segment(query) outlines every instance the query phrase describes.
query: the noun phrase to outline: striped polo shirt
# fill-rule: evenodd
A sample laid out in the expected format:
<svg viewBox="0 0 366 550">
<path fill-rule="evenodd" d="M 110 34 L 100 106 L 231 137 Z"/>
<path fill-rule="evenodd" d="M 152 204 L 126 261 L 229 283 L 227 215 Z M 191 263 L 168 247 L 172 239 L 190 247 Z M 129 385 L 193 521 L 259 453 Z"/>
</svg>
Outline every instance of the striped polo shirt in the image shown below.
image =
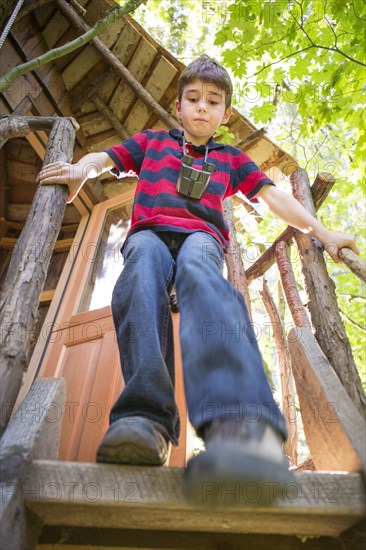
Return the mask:
<svg viewBox="0 0 366 550">
<path fill-rule="evenodd" d="M 105 151 L 116 164 L 112 171 L 118 178 L 123 172 L 133 171 L 139 176 L 134 198 L 130 228 L 127 237 L 141 229 L 152 229 L 156 231 L 171 231 L 187 233 L 198 231 L 204 231 L 214 236 L 226 251 L 230 241 L 228 225 L 223 218 L 222 200 L 240 190 L 251 202 L 257 202 L 255 196 L 265 184 L 274 184 L 245 153 L 235 147 L 217 142 L 211 137 L 208 143 L 208 155 L 207 162 L 213 163 L 216 167 L 211 176 L 209 184 L 201 198 L 195 199 L 179 194 L 175 189 L 183 155 L 183 132 L 178 129 L 169 130 L 145 130 L 129 138 L 119 145 L 113 146 Z M 186 146 L 186 154 L 194 158 L 193 167 L 201 170 L 205 153 L 205 145 L 196 146 L 188 142 Z"/>
</svg>

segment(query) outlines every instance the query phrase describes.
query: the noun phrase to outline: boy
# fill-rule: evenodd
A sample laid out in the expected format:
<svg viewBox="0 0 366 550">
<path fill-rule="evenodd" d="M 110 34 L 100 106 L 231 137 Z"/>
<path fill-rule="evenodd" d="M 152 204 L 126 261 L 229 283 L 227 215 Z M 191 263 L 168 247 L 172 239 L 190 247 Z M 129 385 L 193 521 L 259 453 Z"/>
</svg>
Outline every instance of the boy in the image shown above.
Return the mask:
<svg viewBox="0 0 366 550">
<path fill-rule="evenodd" d="M 183 130 L 146 130 L 103 152 L 88 154 L 75 165 L 63 163 L 49 165 L 40 172 L 37 180 L 42 184 L 67 184 L 69 189 L 68 203 L 72 201 L 86 180 L 108 170 L 118 174 L 132 169 L 139 174 L 129 234 L 122 248 L 124 268 L 115 286 L 112 299 L 112 309 L 126 386 L 111 411 L 109 428 L 97 452 L 98 462 L 144 465 L 163 465 L 168 459 L 171 443 L 178 445 L 179 418 L 174 396 L 174 354 L 169 295 L 174 283 L 180 310 L 180 333 L 186 398 L 190 420 L 197 432 L 205 441 L 206 451 L 189 462 L 185 478 L 188 491 L 199 500 L 208 496 L 206 489 L 214 483 L 259 483 L 258 501 L 267 502 L 292 479 L 281 447 L 287 435 L 284 419 L 273 399 L 264 371 L 243 298 L 222 275 L 224 253 L 229 241 L 228 229 L 222 214 L 222 200 L 240 190 L 251 200 L 263 200 L 271 210 L 288 224 L 313 235 L 328 248 L 336 262 L 338 249 L 347 246 L 359 253 L 352 236 L 328 231 L 291 196 L 277 189 L 269 178 L 241 150 L 215 142 L 212 136 L 221 124 L 230 119 L 232 85 L 227 70 L 204 54 L 185 68 L 180 78 L 176 108 Z M 219 491 L 213 490 L 209 497 L 220 498 Z M 268 491 L 268 484 L 272 484 L 273 492 Z"/>
</svg>

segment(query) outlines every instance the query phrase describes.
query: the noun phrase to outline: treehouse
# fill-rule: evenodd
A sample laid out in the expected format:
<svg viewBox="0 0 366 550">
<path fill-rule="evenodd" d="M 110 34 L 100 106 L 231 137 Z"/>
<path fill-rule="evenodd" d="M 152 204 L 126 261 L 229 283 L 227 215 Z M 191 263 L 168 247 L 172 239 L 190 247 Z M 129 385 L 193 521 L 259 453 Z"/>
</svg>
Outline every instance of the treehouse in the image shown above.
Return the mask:
<svg viewBox="0 0 366 550">
<path fill-rule="evenodd" d="M 1 447 L 2 473 L 1 549 L 168 548 L 242 548 L 321 549 L 362 548 L 365 540 L 365 398 L 337 306 L 334 285 L 327 272 L 322 249 L 315 240 L 288 227 L 259 259 L 245 270 L 235 235 L 233 208 L 244 207 L 250 216 L 251 208 L 239 196 L 225 201 L 225 215 L 230 227 L 232 245 L 226 259 L 228 278 L 244 295 L 250 312 L 249 285 L 276 262 L 294 327 L 286 337 L 275 303 L 264 280 L 261 294 L 273 328 L 279 360 L 283 408 L 290 433 L 285 449 L 296 475 L 296 497 L 285 494 L 268 508 L 250 506 L 213 510 L 189 504 L 182 493 L 182 471 L 192 453 L 192 432 L 185 405 L 178 333 L 180 312 L 172 306 L 175 337 L 176 391 L 182 426 L 180 446 L 173 449 L 168 469 L 95 464 L 95 451 L 108 425 L 109 409 L 124 385 L 110 308 L 111 289 L 123 266 L 119 251 L 128 230 L 136 179 L 133 174 L 117 180 L 109 174 L 86 184 L 74 202 L 66 206 L 66 188 L 59 186 L 36 187 L 36 176 L 43 163 L 77 160 L 90 151 L 100 151 L 144 129 L 179 127 L 174 108 L 178 78 L 184 66 L 128 15 L 114 19 L 100 35 L 82 47 L 19 76 L 0 93 L 1 217 L 1 280 L 3 287 L 1 307 Z M 27 1 L 8 27 L 1 53 L 2 73 L 74 40 L 104 18 L 114 4 L 105 0 Z M 321 206 L 335 182 L 331 174 L 319 173 L 312 184 L 295 160 L 235 110 L 229 124 L 236 146 L 248 153 L 274 181 L 290 176 L 293 194 L 313 213 Z M 308 311 L 302 306 L 287 250 L 293 242 L 298 247 L 308 299 Z M 297 398 L 311 458 L 305 463 L 297 464 L 297 425 L 291 414 Z M 354 275 L 365 279 L 365 265 L 350 251 L 344 249 L 341 256 Z"/>
</svg>

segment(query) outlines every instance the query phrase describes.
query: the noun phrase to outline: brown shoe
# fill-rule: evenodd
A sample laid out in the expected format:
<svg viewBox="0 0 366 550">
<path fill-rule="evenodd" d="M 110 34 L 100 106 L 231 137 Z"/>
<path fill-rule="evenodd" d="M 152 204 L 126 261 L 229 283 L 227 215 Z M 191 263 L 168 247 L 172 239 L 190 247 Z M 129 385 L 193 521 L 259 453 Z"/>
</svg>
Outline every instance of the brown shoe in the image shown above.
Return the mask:
<svg viewBox="0 0 366 550">
<path fill-rule="evenodd" d="M 169 461 L 171 447 L 171 443 L 164 434 L 165 428 L 156 422 L 141 416 L 133 416 L 120 419 L 111 424 L 102 441 L 97 451 L 96 462 L 138 465 L 153 465 L 160 466 L 167 465 Z"/>
</svg>

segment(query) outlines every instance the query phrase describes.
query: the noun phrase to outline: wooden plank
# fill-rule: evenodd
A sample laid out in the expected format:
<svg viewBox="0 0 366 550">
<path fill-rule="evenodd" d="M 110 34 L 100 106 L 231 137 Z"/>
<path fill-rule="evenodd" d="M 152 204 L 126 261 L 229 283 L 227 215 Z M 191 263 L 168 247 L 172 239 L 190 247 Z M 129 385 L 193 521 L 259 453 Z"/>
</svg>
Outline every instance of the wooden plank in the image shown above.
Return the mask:
<svg viewBox="0 0 366 550">
<path fill-rule="evenodd" d="M 11 114 L 11 110 L 9 109 L 8 105 L 4 100 L 2 96 L 0 94 L 0 114 L 3 115 L 7 114 Z"/>
<path fill-rule="evenodd" d="M 12 250 L 16 244 L 17 240 L 16 238 L 5 237 L 1 237 L 0 242 L 0 248 L 4 250 Z"/>
<path fill-rule="evenodd" d="M 84 76 L 88 74 L 100 59 L 101 57 L 100 53 L 90 44 L 79 53 L 63 71 L 62 76 L 66 89 L 71 90 Z M 115 42 L 117 37 L 120 35 L 123 24 L 120 19 L 117 19 L 98 36 L 109 49 Z"/>
<path fill-rule="evenodd" d="M 27 140 L 42 161 L 44 160 L 45 153 L 45 149 L 46 149 L 43 143 L 39 138 L 37 133 L 35 132 L 31 132 L 25 136 Z"/>
<path fill-rule="evenodd" d="M 139 81 L 142 81 L 158 51 L 153 46 L 146 41 L 141 39 L 128 65 L 128 69 L 133 76 Z M 114 93 L 110 101 L 109 106 L 117 117 L 122 121 L 125 114 L 130 112 L 132 104 L 137 100 L 136 96 L 132 89 L 127 85 L 125 81 L 121 80 Z"/>
<path fill-rule="evenodd" d="M 91 550 L 139 550 L 143 549 L 156 550 L 186 549 L 203 550 L 261 550 L 270 548 L 272 550 L 364 550 L 364 539 L 366 532 L 365 525 L 359 524 L 351 532 L 338 537 L 302 537 L 298 536 L 249 534 L 181 532 L 171 531 L 167 529 L 158 531 L 129 529 L 123 530 L 111 530 L 99 528 L 69 528 L 50 526 L 45 526 L 41 535 L 37 550 L 81 550 L 87 548 Z"/>
<path fill-rule="evenodd" d="M 45 290 L 41 292 L 40 299 L 40 303 L 41 307 L 43 305 L 49 304 L 52 300 L 55 293 L 55 292 L 54 288 L 53 290 Z"/>
<path fill-rule="evenodd" d="M 65 239 L 60 239 L 56 241 L 54 249 L 54 253 L 59 253 L 67 251 L 69 251 L 73 244 L 74 240 L 73 238 L 67 238 Z"/>
<path fill-rule="evenodd" d="M 97 110 L 96 105 L 92 101 L 93 107 L 93 111 L 88 113 L 84 115 L 78 116 L 78 123 L 82 126 L 84 134 L 88 140 L 89 136 L 99 133 L 103 131 L 111 129 L 111 125 L 108 120 L 105 119 L 101 113 Z"/>
<path fill-rule="evenodd" d="M 36 10 L 35 9 L 34 15 L 38 24 L 41 29 L 43 29 L 51 19 L 56 10 L 55 11 L 55 7 L 53 3 L 49 3 Z"/>
<path fill-rule="evenodd" d="M 99 152 L 108 148 L 118 143 L 118 139 L 114 130 L 110 130 L 110 131 L 102 133 L 103 134 L 99 135 L 94 134 L 90 139 L 86 140 L 86 146 L 89 152 Z"/>
<path fill-rule="evenodd" d="M 204 496 L 202 506 L 193 506 L 185 500 L 182 488 L 182 469 L 61 462 L 41 460 L 31 463 L 22 487 L 27 506 L 47 525 L 80 526 L 98 528 L 146 530 L 145 529 L 178 531 L 251 533 L 317 536 L 335 536 L 365 518 L 365 499 L 362 478 L 357 473 L 348 475 L 314 472 L 296 473 L 296 493 L 290 499 L 286 490 L 273 506 L 266 508 L 254 506 L 256 492 L 240 492 L 241 506 L 233 508 L 212 509 L 208 507 L 211 491 L 221 491 L 224 505 L 226 487 L 210 487 Z M 46 487 L 47 491 L 33 490 Z"/>
<path fill-rule="evenodd" d="M 146 90 L 153 96 L 155 100 L 159 102 L 171 82 L 177 73 L 177 69 L 163 57 L 159 61 L 152 74 L 146 84 Z M 144 129 L 146 123 L 151 115 L 151 110 L 148 109 L 145 103 L 140 100 L 138 100 L 130 112 L 124 123 L 127 130 L 131 135 Z"/>
<path fill-rule="evenodd" d="M 79 96 L 85 88 L 88 93 L 90 88 L 97 87 L 98 95 L 108 104 L 120 78 L 116 73 L 110 70 L 106 78 L 102 75 L 105 73 L 105 64 L 103 64 L 104 70 L 98 75 L 88 73 L 88 77 L 79 82 L 72 92 Z M 129 22 L 127 24 L 125 20 L 120 20 L 121 27 L 121 31 L 115 44 L 110 48 L 113 54 L 116 55 L 123 65 L 127 66 L 134 52 L 136 47 L 140 40 L 140 36 Z M 78 108 L 83 113 L 87 113 L 94 109 L 92 103 L 88 102 L 84 100 Z M 103 79 L 101 84 L 97 82 L 100 75 Z"/>
<path fill-rule="evenodd" d="M 40 527 L 38 520 L 30 527 L 26 511 L 22 503 L 22 497 L 21 480 L 30 461 L 36 458 L 55 458 L 58 452 L 59 436 L 65 396 L 65 384 L 63 379 L 50 379 L 37 380 L 20 406 L 13 420 L 4 433 L 0 443 L 1 473 L 2 472 L 0 489 L 2 497 L 0 513 L 1 535 L 1 545 L 3 549 L 22 550 L 32 547 L 31 540 L 32 536 L 37 540 Z"/>
<path fill-rule="evenodd" d="M 297 391 L 299 398 L 306 439 L 315 465 L 317 470 L 354 471 L 366 470 L 366 424 L 321 349 L 311 331 L 305 328 L 292 328 L 288 335 L 288 339 Z"/>
<path fill-rule="evenodd" d="M 42 32 L 45 40 L 49 49 L 52 49 L 70 25 L 69 21 L 57 10 L 48 23 Z"/>
</svg>

